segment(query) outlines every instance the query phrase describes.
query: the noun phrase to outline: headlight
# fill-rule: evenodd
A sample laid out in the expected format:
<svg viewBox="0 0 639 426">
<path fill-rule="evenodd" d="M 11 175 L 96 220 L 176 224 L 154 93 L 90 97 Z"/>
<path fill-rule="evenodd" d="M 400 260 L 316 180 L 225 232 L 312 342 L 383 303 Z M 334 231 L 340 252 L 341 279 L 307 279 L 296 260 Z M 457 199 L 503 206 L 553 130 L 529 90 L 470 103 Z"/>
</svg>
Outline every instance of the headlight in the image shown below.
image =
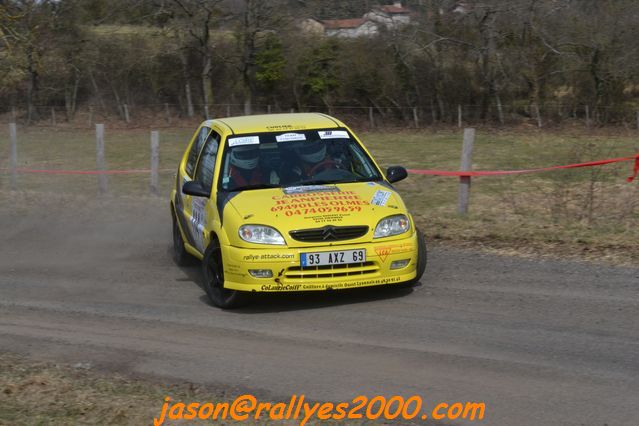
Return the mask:
<svg viewBox="0 0 639 426">
<path fill-rule="evenodd" d="M 262 225 L 242 225 L 238 232 L 241 239 L 247 242 L 261 244 L 282 245 L 286 244 L 282 236 L 278 231 L 271 227 Z"/>
<path fill-rule="evenodd" d="M 408 219 L 405 215 L 395 215 L 382 219 L 377 225 L 374 234 L 374 238 L 379 238 L 391 236 L 401 234 L 407 232 L 410 228 L 410 223 Z"/>
</svg>

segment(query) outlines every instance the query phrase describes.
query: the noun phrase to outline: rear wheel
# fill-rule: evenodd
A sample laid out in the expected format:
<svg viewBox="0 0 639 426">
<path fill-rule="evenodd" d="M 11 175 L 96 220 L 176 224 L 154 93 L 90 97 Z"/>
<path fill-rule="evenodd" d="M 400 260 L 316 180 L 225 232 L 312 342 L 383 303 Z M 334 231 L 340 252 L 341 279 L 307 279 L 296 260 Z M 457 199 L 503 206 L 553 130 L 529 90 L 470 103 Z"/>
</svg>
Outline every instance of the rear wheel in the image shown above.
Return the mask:
<svg viewBox="0 0 639 426">
<path fill-rule="evenodd" d="M 248 300 L 248 295 L 243 292 L 224 288 L 224 277 L 223 260 L 218 240 L 214 239 L 205 252 L 202 263 L 204 282 L 204 288 L 211 302 L 216 306 L 225 309 L 232 309 L 240 307 L 246 304 Z"/>
<path fill-rule="evenodd" d="M 186 250 L 183 238 L 174 212 L 172 206 L 172 224 L 173 246 L 173 256 L 175 261 L 178 266 L 185 266 L 189 265 L 193 263 L 194 259 Z"/>
</svg>

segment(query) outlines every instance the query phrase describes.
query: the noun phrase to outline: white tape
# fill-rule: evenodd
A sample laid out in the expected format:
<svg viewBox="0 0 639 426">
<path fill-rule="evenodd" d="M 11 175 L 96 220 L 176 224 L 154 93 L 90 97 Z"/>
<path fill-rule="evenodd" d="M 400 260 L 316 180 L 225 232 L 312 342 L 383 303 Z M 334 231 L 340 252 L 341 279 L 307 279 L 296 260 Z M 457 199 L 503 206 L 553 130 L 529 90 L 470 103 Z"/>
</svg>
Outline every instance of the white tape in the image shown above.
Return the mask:
<svg viewBox="0 0 639 426">
<path fill-rule="evenodd" d="M 259 138 L 258 136 L 247 136 L 245 137 L 240 137 L 230 138 L 228 139 L 229 143 L 229 147 L 244 145 L 258 144 L 260 143 Z"/>
</svg>

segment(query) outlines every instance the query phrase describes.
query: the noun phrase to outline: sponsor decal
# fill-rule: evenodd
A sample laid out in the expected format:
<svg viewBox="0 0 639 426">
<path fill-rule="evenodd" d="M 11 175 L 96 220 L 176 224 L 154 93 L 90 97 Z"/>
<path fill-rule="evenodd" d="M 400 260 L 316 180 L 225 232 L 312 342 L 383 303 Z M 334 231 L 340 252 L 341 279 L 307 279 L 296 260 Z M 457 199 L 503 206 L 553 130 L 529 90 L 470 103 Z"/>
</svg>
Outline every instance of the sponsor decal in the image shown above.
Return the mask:
<svg viewBox="0 0 639 426">
<path fill-rule="evenodd" d="M 352 282 L 307 284 L 265 284 L 260 287 L 260 291 L 291 291 L 314 290 L 346 289 L 372 285 L 382 285 L 402 282 L 400 276 L 394 276 L 392 277 L 386 277 L 367 280 L 356 281 Z"/>
<path fill-rule="evenodd" d="M 413 245 L 403 243 L 405 244 L 399 244 L 384 246 L 379 246 L 375 248 L 375 252 L 379 257 L 382 262 L 384 262 L 390 254 L 394 254 L 413 251 L 414 249 Z"/>
<path fill-rule="evenodd" d="M 381 206 L 385 206 L 387 202 L 390 197 L 391 193 L 390 191 L 378 190 L 374 193 L 374 194 L 371 200 L 370 204 L 375 205 Z"/>
<path fill-rule="evenodd" d="M 364 206 L 369 205 L 369 203 L 361 198 L 355 191 L 342 191 L 334 193 L 332 192 L 315 194 L 295 193 L 280 195 L 272 197 L 274 204 L 271 208 L 271 212 L 280 212 L 287 216 L 291 216 L 302 215 L 307 216 L 323 214 L 335 214 L 354 213 L 361 212 Z"/>
<path fill-rule="evenodd" d="M 394 283 L 400 282 L 401 279 L 398 275 L 393 277 L 377 278 L 378 279 L 365 280 L 347 283 L 340 283 L 328 285 L 330 287 L 335 289 L 357 287 L 371 285 L 378 285 Z"/>
<path fill-rule="evenodd" d="M 266 284 L 261 286 L 261 290 L 264 291 L 296 291 L 301 289 L 302 285 L 278 285 Z"/>
<path fill-rule="evenodd" d="M 299 126 L 287 125 L 270 125 L 265 127 L 270 131 L 276 131 L 281 130 L 279 131 L 296 130 L 302 130 L 306 129 L 306 126 L 298 125 Z"/>
<path fill-rule="evenodd" d="M 190 223 L 192 233 L 196 247 L 200 252 L 204 252 L 205 247 L 204 238 L 205 229 L 207 222 L 206 204 L 207 200 L 205 198 L 197 197 L 192 197 L 192 213 Z"/>
<path fill-rule="evenodd" d="M 323 139 L 336 139 L 343 138 L 348 139 L 349 137 L 348 133 L 346 131 L 342 130 L 328 130 L 324 131 L 319 131 L 318 133 L 320 138 Z"/>
<path fill-rule="evenodd" d="M 276 136 L 276 140 L 277 142 L 298 141 L 302 140 L 302 141 L 306 140 L 306 136 L 304 134 L 296 133 L 287 133 L 279 135 Z"/>
<path fill-rule="evenodd" d="M 341 222 L 344 218 L 352 216 L 349 213 L 343 214 L 336 213 L 338 214 L 325 214 L 313 216 L 306 216 L 303 218 L 313 220 L 315 224 L 328 223 Z"/>
<path fill-rule="evenodd" d="M 243 256 L 243 261 L 272 260 L 290 260 L 295 258 L 295 254 L 289 253 L 279 253 L 277 254 L 261 254 L 257 255 L 251 254 Z"/>
<path fill-rule="evenodd" d="M 385 261 L 389 254 L 391 254 L 391 248 L 389 247 L 376 247 L 375 250 L 376 253 L 380 258 L 382 262 L 386 262 Z"/>
<path fill-rule="evenodd" d="M 230 138 L 228 139 L 229 143 L 229 147 L 244 145 L 260 144 L 259 137 L 257 136 L 246 136 L 244 137 L 238 137 Z"/>
<path fill-rule="evenodd" d="M 293 194 L 301 194 L 313 192 L 340 192 L 340 190 L 337 186 L 317 185 L 307 185 L 305 186 L 296 186 L 286 187 L 282 189 L 284 193 L 288 195 Z"/>
</svg>

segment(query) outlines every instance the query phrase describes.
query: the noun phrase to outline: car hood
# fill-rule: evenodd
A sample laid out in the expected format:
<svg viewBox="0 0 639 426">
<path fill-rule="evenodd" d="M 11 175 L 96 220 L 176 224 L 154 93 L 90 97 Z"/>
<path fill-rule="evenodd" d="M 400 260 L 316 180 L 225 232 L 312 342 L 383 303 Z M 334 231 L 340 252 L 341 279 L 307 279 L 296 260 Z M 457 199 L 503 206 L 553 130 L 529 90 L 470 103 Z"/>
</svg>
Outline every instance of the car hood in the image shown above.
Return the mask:
<svg viewBox="0 0 639 426">
<path fill-rule="evenodd" d="M 290 236 L 290 231 L 318 228 L 326 226 L 346 226 L 365 225 L 369 227 L 369 231 L 359 241 L 371 240 L 375 226 L 382 218 L 396 214 L 406 214 L 406 209 L 400 197 L 389 184 L 382 182 L 359 182 L 352 183 L 252 190 L 243 191 L 232 195 L 228 201 L 234 212 L 231 226 L 240 226 L 244 224 L 259 224 L 275 227 L 284 237 L 290 247 L 310 245 L 293 240 Z M 331 243 L 313 243 L 312 245 L 336 244 L 340 242 Z M 225 221 L 231 212 L 225 211 Z"/>
</svg>

